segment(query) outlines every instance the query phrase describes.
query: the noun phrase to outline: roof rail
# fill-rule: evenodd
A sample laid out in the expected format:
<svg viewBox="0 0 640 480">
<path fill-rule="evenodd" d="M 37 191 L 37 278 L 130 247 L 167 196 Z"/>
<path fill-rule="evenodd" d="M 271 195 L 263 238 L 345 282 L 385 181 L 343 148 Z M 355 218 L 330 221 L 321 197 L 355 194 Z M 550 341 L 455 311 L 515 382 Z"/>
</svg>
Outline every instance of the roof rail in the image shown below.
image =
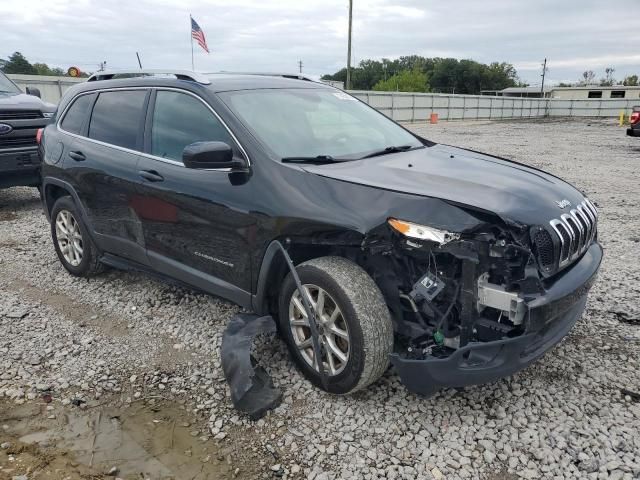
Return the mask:
<svg viewBox="0 0 640 480">
<path fill-rule="evenodd" d="M 224 74 L 237 75 L 246 75 L 265 76 L 280 77 L 314 82 L 315 80 L 309 77 L 305 76 L 301 74 L 281 73 L 257 72 L 243 72 L 223 71 L 218 72 L 214 72 L 205 74 L 208 75 Z"/>
<path fill-rule="evenodd" d="M 183 70 L 151 69 L 136 70 L 108 70 L 96 72 L 89 77 L 87 81 L 95 81 L 112 79 L 116 76 L 125 75 L 129 77 L 163 75 L 174 75 L 177 79 L 184 80 L 188 80 L 207 85 L 211 83 L 210 79 L 204 74 L 191 71 Z"/>
</svg>

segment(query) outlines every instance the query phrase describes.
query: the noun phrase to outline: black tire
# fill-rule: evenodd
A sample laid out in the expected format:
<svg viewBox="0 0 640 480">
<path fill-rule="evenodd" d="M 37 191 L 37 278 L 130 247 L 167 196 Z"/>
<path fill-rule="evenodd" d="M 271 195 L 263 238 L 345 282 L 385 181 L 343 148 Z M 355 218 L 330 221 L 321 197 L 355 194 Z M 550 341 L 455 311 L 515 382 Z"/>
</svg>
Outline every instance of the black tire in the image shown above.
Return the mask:
<svg viewBox="0 0 640 480">
<path fill-rule="evenodd" d="M 289 305 L 297 289 L 291 273 L 286 277 L 281 288 L 279 302 L 279 329 L 287 343 L 293 359 L 305 376 L 316 386 L 334 394 L 349 394 L 365 388 L 374 382 L 386 371 L 393 346 L 393 329 L 388 308 L 378 287 L 370 276 L 359 266 L 353 262 L 341 257 L 322 257 L 308 261 L 297 266 L 297 271 L 303 285 L 315 285 L 329 294 L 331 302 L 339 307 L 348 331 L 349 351 L 348 358 L 340 372 L 329 376 L 326 388 L 322 385 L 320 374 L 303 356 L 295 342 L 289 318 Z"/>
<path fill-rule="evenodd" d="M 56 201 L 51 212 L 51 233 L 54 246 L 57 255 L 64 268 L 71 274 L 78 277 L 90 277 L 99 273 L 103 270 L 103 266 L 99 261 L 99 254 L 90 236 L 87 228 L 83 221 L 78 208 L 70 196 L 63 196 Z M 82 252 L 81 259 L 77 265 L 74 265 L 65 258 L 60 246 L 56 229 L 56 222 L 61 212 L 68 212 L 77 224 L 81 238 Z"/>
</svg>

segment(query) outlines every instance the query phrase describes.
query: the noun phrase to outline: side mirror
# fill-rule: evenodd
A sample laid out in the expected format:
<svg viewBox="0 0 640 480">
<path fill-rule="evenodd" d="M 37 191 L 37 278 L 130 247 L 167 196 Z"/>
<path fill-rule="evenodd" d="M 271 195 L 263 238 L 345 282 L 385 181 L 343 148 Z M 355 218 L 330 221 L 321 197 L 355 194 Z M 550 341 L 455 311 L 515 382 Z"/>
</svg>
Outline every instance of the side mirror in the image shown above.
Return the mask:
<svg viewBox="0 0 640 480">
<path fill-rule="evenodd" d="M 26 87 L 26 94 L 38 97 L 39 98 L 41 98 L 41 93 L 39 89 L 37 88 L 30 87 Z"/>
<path fill-rule="evenodd" d="M 185 167 L 195 169 L 213 169 L 228 168 L 232 169 L 245 168 L 246 166 L 245 162 L 239 159 L 234 158 L 232 149 L 227 143 L 214 141 L 212 142 L 196 142 L 185 147 L 183 151 L 183 162 Z"/>
</svg>

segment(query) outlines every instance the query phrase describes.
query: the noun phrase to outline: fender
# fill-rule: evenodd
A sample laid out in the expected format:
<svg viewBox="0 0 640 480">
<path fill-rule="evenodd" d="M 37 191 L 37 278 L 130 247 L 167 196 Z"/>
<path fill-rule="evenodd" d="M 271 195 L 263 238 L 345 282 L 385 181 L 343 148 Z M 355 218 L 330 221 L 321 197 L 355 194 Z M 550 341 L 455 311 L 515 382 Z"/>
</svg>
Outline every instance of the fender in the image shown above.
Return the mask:
<svg viewBox="0 0 640 480">
<path fill-rule="evenodd" d="M 81 217 L 89 232 L 94 244 L 97 246 L 95 235 L 95 231 L 83 205 L 74 187 L 69 183 L 58 178 L 44 177 L 42 181 L 41 194 L 44 212 L 49 223 L 52 221 L 50 214 L 53 205 L 49 205 L 46 190 L 47 192 L 47 186 L 54 185 L 63 189 L 71 196 L 80 213 Z"/>
<path fill-rule="evenodd" d="M 251 303 L 254 312 L 258 315 L 268 315 L 267 292 L 269 282 L 281 267 L 286 269 L 286 264 L 284 258 L 279 253 L 278 239 L 272 241 L 267 248 L 263 257 L 260 267 L 258 281 L 255 295 L 252 295 Z"/>
</svg>

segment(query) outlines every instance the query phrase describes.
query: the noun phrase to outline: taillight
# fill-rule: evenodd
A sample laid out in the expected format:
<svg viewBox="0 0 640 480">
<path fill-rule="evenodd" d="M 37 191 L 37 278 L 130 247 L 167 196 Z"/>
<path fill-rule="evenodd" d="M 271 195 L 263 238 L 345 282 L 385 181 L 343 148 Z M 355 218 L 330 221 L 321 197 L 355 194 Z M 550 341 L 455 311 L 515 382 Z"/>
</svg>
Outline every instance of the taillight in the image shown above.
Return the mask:
<svg viewBox="0 0 640 480">
<path fill-rule="evenodd" d="M 39 128 L 37 131 L 36 136 L 36 140 L 39 145 L 41 142 L 43 132 L 43 128 Z"/>
<path fill-rule="evenodd" d="M 630 121 L 631 124 L 635 124 L 639 122 L 640 122 L 640 111 L 636 111 L 631 114 Z"/>
</svg>

